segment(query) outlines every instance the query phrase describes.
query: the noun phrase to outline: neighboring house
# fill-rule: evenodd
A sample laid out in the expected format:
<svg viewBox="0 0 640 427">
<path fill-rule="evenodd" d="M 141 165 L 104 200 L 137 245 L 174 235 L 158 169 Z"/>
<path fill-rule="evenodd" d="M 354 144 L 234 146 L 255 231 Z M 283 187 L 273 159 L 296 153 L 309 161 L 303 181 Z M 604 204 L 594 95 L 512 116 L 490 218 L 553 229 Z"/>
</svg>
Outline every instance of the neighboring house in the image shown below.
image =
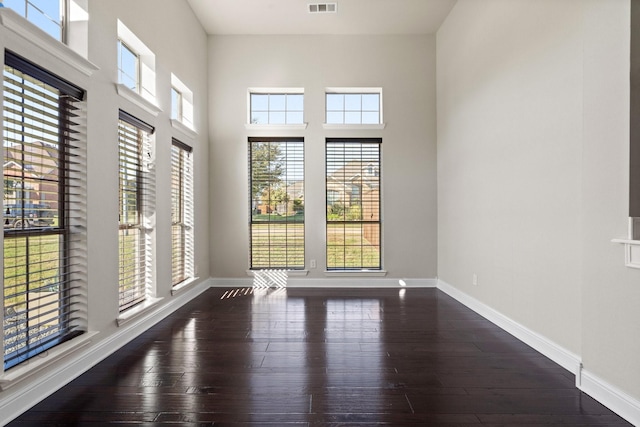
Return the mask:
<svg viewBox="0 0 640 427">
<path fill-rule="evenodd" d="M 20 201 L 27 203 L 46 203 L 53 211 L 58 209 L 58 158 L 58 150 L 40 141 L 34 141 L 14 150 L 11 145 L 4 146 L 4 161 L 3 167 L 4 185 L 4 204 L 14 204 Z"/>
</svg>

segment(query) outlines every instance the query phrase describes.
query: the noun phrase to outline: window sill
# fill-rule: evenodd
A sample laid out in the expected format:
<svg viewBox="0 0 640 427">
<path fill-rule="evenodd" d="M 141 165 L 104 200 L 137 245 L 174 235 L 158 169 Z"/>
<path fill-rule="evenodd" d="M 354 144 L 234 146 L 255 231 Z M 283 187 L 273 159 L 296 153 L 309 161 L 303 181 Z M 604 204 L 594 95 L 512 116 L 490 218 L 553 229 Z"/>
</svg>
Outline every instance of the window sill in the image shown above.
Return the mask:
<svg viewBox="0 0 640 427">
<path fill-rule="evenodd" d="M 156 307 L 163 298 L 147 298 L 145 301 L 120 314 L 116 319 L 118 327 L 122 326 L 136 319 L 149 312 L 152 308 Z"/>
<path fill-rule="evenodd" d="M 181 293 L 191 288 L 195 285 L 199 278 L 198 277 L 194 277 L 185 280 L 182 282 L 178 284 L 171 289 L 171 296 L 176 295 Z"/>
<path fill-rule="evenodd" d="M 380 130 L 385 129 L 387 123 L 375 124 L 331 124 L 323 123 L 323 129 L 328 130 Z"/>
<path fill-rule="evenodd" d="M 28 360 L 4 373 L 0 377 L 0 390 L 4 390 L 33 375 L 41 371 L 62 358 L 72 353 L 77 351 L 91 343 L 92 339 L 100 332 L 87 332 L 67 342 L 58 345 L 35 357 Z"/>
<path fill-rule="evenodd" d="M 181 122 L 175 119 L 172 119 L 171 122 L 172 127 L 180 131 L 188 137 L 194 140 L 197 136 L 197 132 L 193 129 Z"/>
<path fill-rule="evenodd" d="M 279 131 L 294 130 L 298 131 L 307 129 L 308 123 L 304 123 L 302 124 L 277 125 L 273 124 L 245 124 L 245 128 L 248 130 L 263 131 Z"/>
<path fill-rule="evenodd" d="M 640 269 L 640 241 L 636 240 L 622 239 L 613 239 L 612 242 L 615 243 L 619 243 L 625 245 L 625 266 L 632 268 Z"/>
<path fill-rule="evenodd" d="M 383 270 L 325 270 L 324 275 L 328 277 L 383 277 L 387 275 L 387 272 Z"/>
<path fill-rule="evenodd" d="M 34 24 L 30 22 L 11 9 L 5 7 L 0 9 L 0 21 L 1 25 L 39 48 L 45 50 L 77 70 L 88 76 L 92 75 L 94 71 L 99 70 L 96 66 L 61 42 L 52 37 Z"/>
<path fill-rule="evenodd" d="M 129 88 L 122 84 L 116 84 L 116 88 L 118 95 L 127 100 L 151 114 L 156 118 L 162 110 L 152 102 L 146 99 L 141 95 L 135 92 Z"/>
</svg>

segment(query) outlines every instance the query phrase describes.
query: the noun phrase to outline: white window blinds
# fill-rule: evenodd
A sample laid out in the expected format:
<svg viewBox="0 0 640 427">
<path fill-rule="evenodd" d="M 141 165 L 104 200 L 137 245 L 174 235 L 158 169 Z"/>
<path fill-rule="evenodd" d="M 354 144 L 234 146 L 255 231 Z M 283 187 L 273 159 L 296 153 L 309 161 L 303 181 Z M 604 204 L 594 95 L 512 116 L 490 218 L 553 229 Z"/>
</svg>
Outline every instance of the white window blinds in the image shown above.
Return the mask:
<svg viewBox="0 0 640 427">
<path fill-rule="evenodd" d="M 145 300 L 151 281 L 150 275 L 152 263 L 151 225 L 150 218 L 155 208 L 155 180 L 151 134 L 155 131 L 153 127 L 123 111 L 120 111 L 118 132 L 119 152 L 119 307 L 122 312 Z"/>
<path fill-rule="evenodd" d="M 171 216 L 172 224 L 172 282 L 174 286 L 194 276 L 194 251 L 193 228 L 193 169 L 192 148 L 173 138 L 171 152 L 171 184 L 172 206 Z"/>
</svg>

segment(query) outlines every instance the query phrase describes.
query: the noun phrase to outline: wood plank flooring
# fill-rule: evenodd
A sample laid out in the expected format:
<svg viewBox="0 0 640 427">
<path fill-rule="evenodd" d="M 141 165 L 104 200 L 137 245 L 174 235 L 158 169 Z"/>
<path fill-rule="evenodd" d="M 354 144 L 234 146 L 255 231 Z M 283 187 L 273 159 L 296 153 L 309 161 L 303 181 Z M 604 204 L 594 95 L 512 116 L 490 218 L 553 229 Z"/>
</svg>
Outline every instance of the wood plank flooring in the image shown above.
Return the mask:
<svg viewBox="0 0 640 427">
<path fill-rule="evenodd" d="M 212 288 L 17 419 L 9 426 L 99 425 L 294 426 L 541 426 L 627 426 L 631 425 L 574 387 L 573 375 L 436 289 L 344 289 L 232 290 Z"/>
</svg>

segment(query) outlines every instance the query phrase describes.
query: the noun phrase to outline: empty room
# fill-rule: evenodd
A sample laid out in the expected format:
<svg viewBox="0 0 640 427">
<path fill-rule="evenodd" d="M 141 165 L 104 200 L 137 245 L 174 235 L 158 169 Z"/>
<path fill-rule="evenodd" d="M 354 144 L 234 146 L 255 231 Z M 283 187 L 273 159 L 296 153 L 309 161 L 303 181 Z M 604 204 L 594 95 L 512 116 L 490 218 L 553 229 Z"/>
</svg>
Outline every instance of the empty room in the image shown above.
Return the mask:
<svg viewBox="0 0 640 427">
<path fill-rule="evenodd" d="M 3 93 L 4 247 L 3 370 L 0 374 L 0 425 L 82 425 L 431 426 L 640 425 L 640 79 L 640 0 L 108 0 L 1 0 L 0 48 L 4 54 Z"/>
</svg>

